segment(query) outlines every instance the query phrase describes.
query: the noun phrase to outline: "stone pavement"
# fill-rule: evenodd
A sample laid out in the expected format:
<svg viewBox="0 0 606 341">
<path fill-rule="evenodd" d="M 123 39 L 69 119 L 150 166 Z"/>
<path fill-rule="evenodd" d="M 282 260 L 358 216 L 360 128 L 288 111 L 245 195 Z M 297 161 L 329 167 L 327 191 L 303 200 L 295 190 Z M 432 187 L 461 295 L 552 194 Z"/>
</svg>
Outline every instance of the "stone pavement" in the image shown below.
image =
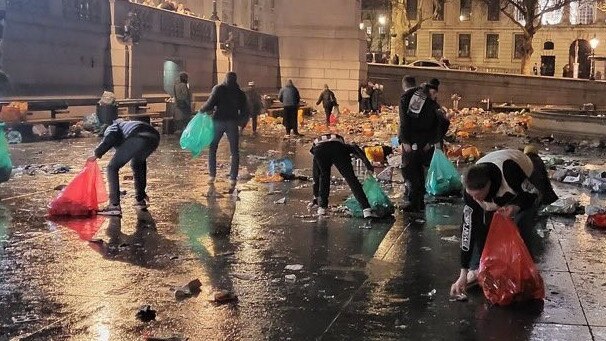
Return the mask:
<svg viewBox="0 0 606 341">
<path fill-rule="evenodd" d="M 584 217 L 547 219 L 538 259 L 548 294 L 543 306 L 501 308 L 488 305 L 479 289 L 471 291 L 469 302 L 449 302 L 448 291 L 458 272 L 458 243 L 442 239 L 457 235 L 461 208 L 460 202 L 429 205 L 424 223 L 398 213 L 393 220 L 371 222 L 333 215 L 323 221 L 309 216 L 305 206 L 311 195 L 310 183 L 241 184 L 238 200 L 226 193 L 227 183 L 221 180 L 213 192 L 206 184 L 205 156 L 194 160 L 178 148 L 176 138 L 165 138 L 158 152 L 149 161 L 149 192 L 153 203 L 147 214 L 132 209 L 132 181 L 121 181 L 126 194 L 123 219 L 101 218 L 82 224 L 49 222 L 45 219 L 46 205 L 55 194 L 54 187 L 68 182 L 76 172 L 56 175 L 20 175 L 0 187 L 0 339 L 49 340 L 141 340 L 143 336 L 166 337 L 187 337 L 191 340 L 338 340 L 606 340 L 605 296 L 606 278 L 605 233 L 585 228 Z M 78 171 L 97 140 L 91 139 L 12 145 L 13 164 L 44 163 L 66 163 Z M 262 155 L 268 148 L 293 158 L 296 168 L 310 168 L 309 145 L 260 137 L 243 140 L 243 159 L 252 173 L 258 165 L 245 155 Z M 200 295 L 183 300 L 175 300 L 174 289 L 196 278 L 203 282 Z M 221 305 L 208 301 L 212 292 L 223 289 L 235 292 L 239 301 Z M 145 324 L 134 317 L 141 305 L 149 305 L 158 312 L 156 320 Z M 557 187 L 558 192 L 577 196 L 585 203 L 596 199 L 572 187 Z M 338 204 L 350 193 L 345 190 L 332 192 L 331 204 Z M 220 162 L 228 164 L 228 154 L 222 146 Z M 302 264 L 300 271 L 284 270 L 287 265 Z M 399 184 L 387 190 L 397 196 Z M 284 275 L 296 275 L 295 281 L 287 281 Z M 286 205 L 273 203 L 286 196 Z"/>
</svg>

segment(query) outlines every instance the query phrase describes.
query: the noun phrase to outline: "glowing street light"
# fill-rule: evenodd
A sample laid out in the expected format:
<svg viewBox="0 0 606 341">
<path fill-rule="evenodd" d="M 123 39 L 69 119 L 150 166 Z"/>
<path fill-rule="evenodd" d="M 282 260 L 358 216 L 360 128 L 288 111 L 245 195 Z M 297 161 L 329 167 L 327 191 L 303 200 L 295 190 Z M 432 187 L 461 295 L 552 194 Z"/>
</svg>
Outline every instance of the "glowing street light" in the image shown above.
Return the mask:
<svg viewBox="0 0 606 341">
<path fill-rule="evenodd" d="M 365 26 L 366 25 L 362 22 L 360 22 L 359 25 L 360 30 L 364 30 Z"/>
<path fill-rule="evenodd" d="M 385 26 L 387 21 L 387 19 L 384 15 L 380 15 L 382 16 L 379 16 L 378 21 L 381 26 Z"/>
<path fill-rule="evenodd" d="M 594 37 L 590 40 L 590 44 L 591 48 L 595 50 L 599 44 L 599 40 L 594 33 Z"/>
</svg>

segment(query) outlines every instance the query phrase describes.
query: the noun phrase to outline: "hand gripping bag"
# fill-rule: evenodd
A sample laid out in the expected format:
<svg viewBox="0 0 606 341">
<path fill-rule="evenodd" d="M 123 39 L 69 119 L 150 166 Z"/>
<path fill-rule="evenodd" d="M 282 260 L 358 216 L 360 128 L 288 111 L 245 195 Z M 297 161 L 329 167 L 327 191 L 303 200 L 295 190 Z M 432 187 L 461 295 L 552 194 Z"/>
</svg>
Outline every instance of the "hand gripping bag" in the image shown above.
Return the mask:
<svg viewBox="0 0 606 341">
<path fill-rule="evenodd" d="M 478 280 L 488 301 L 496 305 L 508 305 L 512 303 L 537 299 L 544 299 L 545 295 L 543 280 L 514 222 L 509 218 L 497 213 L 493 217 L 485 245 L 481 256 Z"/>
<path fill-rule="evenodd" d="M 379 217 L 384 217 L 392 215 L 395 211 L 395 207 L 389 198 L 383 190 L 379 182 L 374 177 L 370 176 L 363 182 L 363 189 L 372 208 L 376 212 Z M 353 195 L 346 200 L 344 204 L 353 216 L 358 218 L 363 217 L 363 211 L 359 203 Z"/>
</svg>

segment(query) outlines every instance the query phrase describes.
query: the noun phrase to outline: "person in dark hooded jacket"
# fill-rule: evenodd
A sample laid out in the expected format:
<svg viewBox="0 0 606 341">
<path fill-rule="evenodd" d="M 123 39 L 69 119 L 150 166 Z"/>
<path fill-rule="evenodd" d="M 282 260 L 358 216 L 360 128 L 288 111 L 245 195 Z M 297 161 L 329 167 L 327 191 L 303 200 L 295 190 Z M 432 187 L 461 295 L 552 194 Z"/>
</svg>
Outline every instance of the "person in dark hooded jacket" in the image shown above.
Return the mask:
<svg viewBox="0 0 606 341">
<path fill-rule="evenodd" d="M 212 114 L 215 131 L 215 136 L 210 146 L 209 153 L 209 176 L 208 184 L 213 185 L 216 177 L 216 156 L 219 143 L 225 133 L 229 141 L 231 157 L 230 182 L 231 190 L 236 186 L 239 168 L 239 127 L 244 125 L 248 117 L 248 107 L 246 97 L 244 93 L 237 82 L 237 75 L 233 72 L 228 72 L 224 82 L 214 87 L 207 102 L 203 105 L 200 111 Z"/>
<path fill-rule="evenodd" d="M 119 171 L 129 160 L 133 171 L 135 191 L 136 207 L 142 209 L 147 209 L 146 181 L 147 167 L 146 159 L 157 149 L 160 139 L 160 135 L 157 130 L 147 123 L 138 121 L 125 121 L 117 120 L 111 125 L 107 127 L 104 133 L 104 138 L 94 151 L 94 155 L 89 157 L 89 161 L 93 161 L 105 155 L 111 148 L 115 148 L 116 152 L 110 161 L 107 167 L 107 178 L 109 185 L 109 205 L 98 212 L 99 215 L 121 216 L 120 195 Z"/>
<path fill-rule="evenodd" d="M 175 127 L 177 131 L 182 131 L 187 125 L 192 115 L 192 93 L 189 86 L 188 81 L 188 74 L 184 72 L 180 73 L 178 81 L 174 84 L 175 112 L 174 116 L 175 122 Z"/>
<path fill-rule="evenodd" d="M 334 92 L 330 90 L 327 84 L 325 84 L 324 89 L 315 105 L 322 105 L 325 111 L 326 119 L 326 125 L 328 126 L 330 122 L 330 116 L 332 112 L 334 107 L 338 105 Z"/>
<path fill-rule="evenodd" d="M 299 107 L 300 95 L 298 90 L 293 84 L 292 80 L 288 80 L 287 84 L 280 90 L 279 95 L 279 100 L 283 103 L 284 109 L 283 119 L 283 123 L 286 129 L 286 137 L 290 137 L 291 133 L 293 133 L 297 136 L 302 136 L 298 131 L 297 111 Z"/>
</svg>

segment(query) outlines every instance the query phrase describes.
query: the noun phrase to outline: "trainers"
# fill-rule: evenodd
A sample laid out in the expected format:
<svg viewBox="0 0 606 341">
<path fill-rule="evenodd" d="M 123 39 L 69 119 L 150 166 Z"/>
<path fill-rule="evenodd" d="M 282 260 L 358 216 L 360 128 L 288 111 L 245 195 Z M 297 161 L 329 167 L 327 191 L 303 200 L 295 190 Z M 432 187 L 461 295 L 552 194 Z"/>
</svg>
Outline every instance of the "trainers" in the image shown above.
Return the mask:
<svg viewBox="0 0 606 341">
<path fill-rule="evenodd" d="M 213 185 L 215 182 L 215 177 L 209 177 L 207 183 L 209 185 Z"/>
<path fill-rule="evenodd" d="M 366 218 L 377 218 L 379 217 L 375 211 L 370 208 L 368 208 L 363 210 L 363 217 Z"/>
<path fill-rule="evenodd" d="M 144 199 L 139 201 L 138 201 L 134 204 L 135 208 L 139 209 L 144 210 L 148 208 L 148 205 L 146 199 Z"/>
<path fill-rule="evenodd" d="M 319 206 L 317 202 L 317 199 L 313 199 L 307 206 L 308 210 L 311 210 L 319 208 Z"/>
<path fill-rule="evenodd" d="M 109 216 L 121 216 L 122 214 L 120 205 L 113 205 L 111 204 L 101 209 L 97 212 L 98 215 Z"/>
<path fill-rule="evenodd" d="M 327 209 L 325 208 L 319 207 L 317 211 L 317 214 L 320 216 L 325 216 L 327 212 Z"/>
</svg>

